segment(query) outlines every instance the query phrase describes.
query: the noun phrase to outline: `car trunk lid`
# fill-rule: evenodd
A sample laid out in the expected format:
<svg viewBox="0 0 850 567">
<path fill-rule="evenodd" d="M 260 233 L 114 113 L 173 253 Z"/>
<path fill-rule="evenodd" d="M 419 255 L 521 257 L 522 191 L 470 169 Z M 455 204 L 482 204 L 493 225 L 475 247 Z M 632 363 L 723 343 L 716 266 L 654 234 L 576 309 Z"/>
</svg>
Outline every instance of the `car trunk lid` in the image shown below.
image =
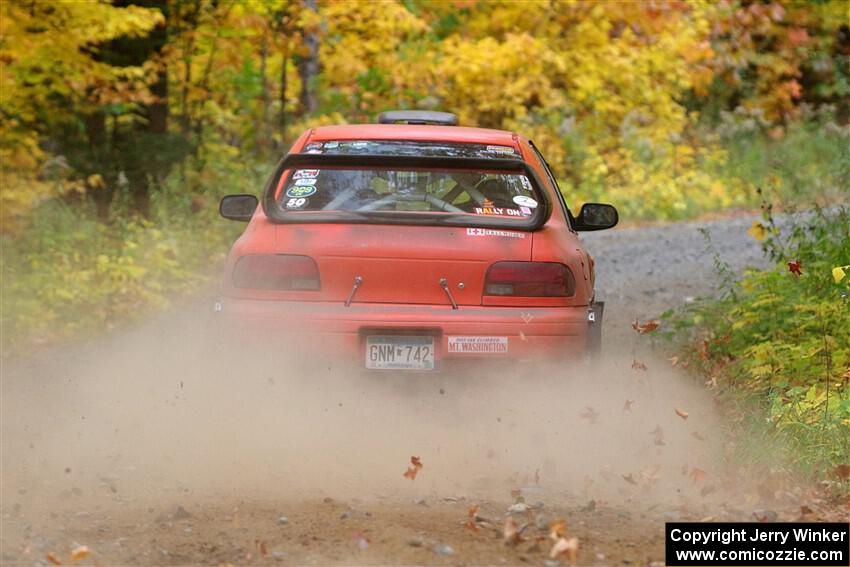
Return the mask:
<svg viewBox="0 0 850 567">
<path fill-rule="evenodd" d="M 531 259 L 532 232 L 478 228 L 389 225 L 336 224 L 277 225 L 275 250 L 280 254 L 293 254 L 310 256 L 318 263 L 322 289 L 309 294 L 318 301 L 347 301 L 354 291 L 352 303 L 452 304 L 441 283 L 444 278 L 454 301 L 459 305 L 481 305 L 486 272 L 490 265 L 501 260 L 527 261 Z M 354 289 L 358 277 L 361 283 Z"/>
</svg>

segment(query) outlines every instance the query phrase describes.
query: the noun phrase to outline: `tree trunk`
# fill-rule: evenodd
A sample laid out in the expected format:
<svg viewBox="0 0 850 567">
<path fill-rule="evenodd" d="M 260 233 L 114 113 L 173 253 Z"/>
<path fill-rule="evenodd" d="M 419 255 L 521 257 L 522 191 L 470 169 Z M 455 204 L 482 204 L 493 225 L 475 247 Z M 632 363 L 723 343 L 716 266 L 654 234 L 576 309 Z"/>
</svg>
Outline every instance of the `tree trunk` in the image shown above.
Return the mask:
<svg viewBox="0 0 850 567">
<path fill-rule="evenodd" d="M 278 125 L 280 137 L 280 142 L 277 148 L 285 148 L 287 141 L 287 135 L 286 130 L 287 126 L 286 111 L 287 87 L 287 69 L 289 57 L 288 48 L 288 41 L 284 39 L 281 56 L 282 58 L 281 64 L 280 85 L 279 94 L 280 108 L 278 116 Z"/>
<path fill-rule="evenodd" d="M 317 31 L 310 31 L 305 33 L 304 38 L 304 42 L 307 49 L 307 55 L 300 60 L 299 71 L 302 85 L 301 92 L 301 107 L 302 113 L 307 114 L 315 113 L 318 109 L 318 98 L 315 91 L 315 79 L 319 73 L 320 67 L 318 54 L 319 44 L 319 37 Z M 314 12 L 318 12 L 316 0 L 304 0 L 304 8 Z"/>
</svg>

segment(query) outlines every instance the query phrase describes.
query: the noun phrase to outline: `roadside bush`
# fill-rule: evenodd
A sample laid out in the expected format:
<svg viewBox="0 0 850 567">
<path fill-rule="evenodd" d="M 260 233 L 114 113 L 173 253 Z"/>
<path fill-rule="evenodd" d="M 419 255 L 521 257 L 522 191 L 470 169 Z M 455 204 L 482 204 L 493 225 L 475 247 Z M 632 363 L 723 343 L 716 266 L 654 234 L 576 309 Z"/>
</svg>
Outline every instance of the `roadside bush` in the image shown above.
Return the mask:
<svg viewBox="0 0 850 567">
<path fill-rule="evenodd" d="M 741 404 L 740 421 L 767 423 L 768 448 L 788 443 L 792 463 L 802 473 L 833 481 L 846 480 L 846 466 L 850 461 L 850 266 L 850 210 L 840 207 L 797 215 L 791 226 L 780 229 L 767 208 L 762 223 L 754 223 L 751 234 L 763 242 L 764 252 L 777 263 L 773 269 L 747 271 L 740 281 L 727 283 L 719 298 L 706 301 L 671 317 L 674 330 L 691 329 L 697 348 L 690 350 L 689 361 L 737 402 L 754 399 L 760 412 L 747 414 L 752 408 L 748 403 Z"/>
<path fill-rule="evenodd" d="M 22 234 L 1 237 L 3 290 L 2 299 L 3 355 L 36 344 L 52 343 L 82 334 L 105 330 L 167 307 L 174 299 L 208 284 L 216 276 L 229 245 L 242 227 L 217 217 L 217 203 L 221 195 L 231 192 L 259 192 L 268 165 L 234 168 L 230 160 L 216 160 L 200 174 L 189 171 L 184 178 L 176 171 L 154 197 L 151 219 L 145 219 L 128 213 L 123 199 L 114 202 L 109 221 L 100 220 L 91 204 L 68 204 L 60 200 L 47 201 L 34 210 L 30 226 Z"/>
</svg>

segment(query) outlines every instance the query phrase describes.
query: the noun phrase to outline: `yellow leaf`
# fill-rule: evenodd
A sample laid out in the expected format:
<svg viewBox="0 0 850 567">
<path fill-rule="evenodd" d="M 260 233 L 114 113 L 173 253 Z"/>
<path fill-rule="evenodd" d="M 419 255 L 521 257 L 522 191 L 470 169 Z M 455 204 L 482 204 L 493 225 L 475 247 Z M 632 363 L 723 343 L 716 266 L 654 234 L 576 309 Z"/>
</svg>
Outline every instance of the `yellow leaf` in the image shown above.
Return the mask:
<svg viewBox="0 0 850 567">
<path fill-rule="evenodd" d="M 753 221 L 751 228 L 747 230 L 747 234 L 751 236 L 758 241 L 762 241 L 766 238 L 768 231 L 764 225 L 757 221 Z"/>
</svg>

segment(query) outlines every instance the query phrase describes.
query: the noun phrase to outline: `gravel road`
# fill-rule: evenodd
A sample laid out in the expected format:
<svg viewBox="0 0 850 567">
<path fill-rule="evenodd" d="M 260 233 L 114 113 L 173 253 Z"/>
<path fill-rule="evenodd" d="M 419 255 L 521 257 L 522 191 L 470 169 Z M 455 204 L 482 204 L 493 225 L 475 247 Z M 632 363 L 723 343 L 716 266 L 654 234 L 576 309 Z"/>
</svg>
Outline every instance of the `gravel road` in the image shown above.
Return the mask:
<svg viewBox="0 0 850 567">
<path fill-rule="evenodd" d="M 714 251 L 736 271 L 761 261 L 758 245 L 745 234 L 750 217 L 616 230 L 586 236 L 598 267 L 597 283 L 606 305 L 604 363 L 598 367 L 486 370 L 480 375 L 410 381 L 378 380 L 328 366 L 322 361 L 293 361 L 268 350 L 210 348 L 204 337 L 206 313 L 176 313 L 105 338 L 4 364 L 2 375 L 2 528 L 0 560 L 3 564 L 44 565 L 87 554 L 78 564 L 550 564 L 549 522 L 564 518 L 568 537 L 577 537 L 579 565 L 652 564 L 663 560 L 663 521 L 674 519 L 750 519 L 755 509 L 768 507 L 782 519 L 794 518 L 806 493 L 795 488 L 793 507 L 783 503 L 780 488 L 749 484 L 728 460 L 726 430 L 716 414 L 712 393 L 630 330 L 631 319 L 652 317 L 695 296 L 710 294 L 718 277 L 702 228 L 709 234 Z M 403 477 L 413 454 L 424 464 L 413 480 Z M 521 535 L 503 542 L 505 525 L 520 527 Z M 812 496 L 805 503 L 819 514 L 819 502 Z"/>
</svg>

